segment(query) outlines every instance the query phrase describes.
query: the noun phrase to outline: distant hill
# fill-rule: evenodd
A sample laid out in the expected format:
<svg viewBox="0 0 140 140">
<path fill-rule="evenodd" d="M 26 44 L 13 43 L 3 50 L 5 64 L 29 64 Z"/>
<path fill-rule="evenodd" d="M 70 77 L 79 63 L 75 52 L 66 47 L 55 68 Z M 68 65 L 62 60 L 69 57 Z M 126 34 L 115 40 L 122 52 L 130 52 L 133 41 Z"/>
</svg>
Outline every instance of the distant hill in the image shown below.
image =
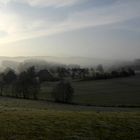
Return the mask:
<svg viewBox="0 0 140 140">
<path fill-rule="evenodd" d="M 13 61 L 22 62 L 26 60 L 45 60 L 45 61 L 58 63 L 65 64 L 78 64 L 83 66 L 96 65 L 101 64 L 105 65 L 114 64 L 116 63 L 117 64 L 124 62 L 124 63 L 128 62 L 127 63 L 130 61 L 116 60 L 102 59 L 98 58 L 84 57 L 62 57 L 46 56 L 32 56 L 26 57 L 22 56 L 16 57 L 6 57 L 0 56 L 0 62 L 7 60 Z"/>
</svg>

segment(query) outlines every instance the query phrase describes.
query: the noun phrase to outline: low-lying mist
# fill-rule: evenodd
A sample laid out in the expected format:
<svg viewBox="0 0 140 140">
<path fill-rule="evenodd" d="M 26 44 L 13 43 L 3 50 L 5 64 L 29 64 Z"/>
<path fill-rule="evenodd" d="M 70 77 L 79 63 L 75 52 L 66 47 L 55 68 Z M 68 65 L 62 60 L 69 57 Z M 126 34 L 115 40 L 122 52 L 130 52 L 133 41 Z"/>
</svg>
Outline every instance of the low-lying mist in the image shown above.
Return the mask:
<svg viewBox="0 0 140 140">
<path fill-rule="evenodd" d="M 26 69 L 32 66 L 35 66 L 37 70 L 44 69 L 48 68 L 46 69 L 61 67 L 69 68 L 82 67 L 93 68 L 100 64 L 102 64 L 105 70 L 120 67 L 130 66 L 137 70 L 139 70 L 140 61 L 139 59 L 130 61 L 131 60 L 109 60 L 93 58 L 83 57 L 58 57 L 42 56 L 38 56 L 36 57 L 0 57 L 0 71 L 2 71 L 6 69 L 6 68 L 10 68 L 18 72 L 24 71 Z"/>
</svg>

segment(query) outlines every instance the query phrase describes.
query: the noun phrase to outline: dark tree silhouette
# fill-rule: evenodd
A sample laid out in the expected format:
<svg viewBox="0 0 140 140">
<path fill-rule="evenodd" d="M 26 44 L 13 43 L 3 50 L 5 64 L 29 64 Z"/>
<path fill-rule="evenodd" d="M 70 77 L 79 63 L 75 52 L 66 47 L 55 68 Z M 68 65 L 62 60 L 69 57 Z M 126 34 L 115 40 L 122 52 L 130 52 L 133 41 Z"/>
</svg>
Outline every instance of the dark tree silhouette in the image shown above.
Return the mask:
<svg viewBox="0 0 140 140">
<path fill-rule="evenodd" d="M 12 92 L 12 95 L 14 93 L 13 90 L 13 85 L 17 78 L 17 76 L 14 70 L 13 70 L 9 68 L 8 68 L 4 71 L 3 76 L 3 87 L 5 88 L 2 88 L 6 91 L 5 92 L 6 95 L 7 93 L 8 97 L 10 92 L 10 97 Z"/>
<path fill-rule="evenodd" d="M 20 97 L 20 95 L 24 96 L 22 97 L 27 99 L 30 98 L 31 96 L 35 99 L 37 99 L 37 95 L 38 93 L 40 88 L 40 84 L 39 80 L 36 75 L 35 68 L 33 67 L 31 67 L 26 70 L 28 71 L 21 72 L 19 75 L 18 79 L 16 83 L 16 93 L 18 93 Z"/>
<path fill-rule="evenodd" d="M 134 76 L 135 75 L 135 71 L 131 68 L 128 68 L 128 71 L 131 76 Z"/>
<path fill-rule="evenodd" d="M 101 64 L 97 66 L 97 69 L 96 67 L 97 72 L 104 73 L 104 69 L 102 65 Z"/>
<path fill-rule="evenodd" d="M 27 73 L 28 72 L 23 71 L 25 72 L 21 72 L 18 79 L 17 84 L 16 82 L 17 86 L 16 84 L 17 88 L 16 89 L 18 94 L 23 96 L 24 100 L 25 99 L 29 98 L 29 94 L 28 96 L 29 90 L 29 82 L 28 78 L 29 80 Z"/>
<path fill-rule="evenodd" d="M 33 94 L 33 98 L 36 99 L 37 99 L 37 95 L 39 91 L 40 87 L 40 83 L 35 71 L 35 68 L 33 67 L 31 67 L 27 69 L 27 77 L 28 83 L 27 81 L 28 85 L 28 89 L 29 87 L 28 92 L 30 95 Z"/>
<path fill-rule="evenodd" d="M 55 101 L 58 102 L 70 103 L 72 100 L 73 95 L 74 91 L 74 90 L 69 82 L 67 82 L 63 80 L 59 82 L 53 90 L 52 94 Z"/>
<path fill-rule="evenodd" d="M 9 69 L 5 71 L 4 74 L 3 81 L 4 79 L 5 84 L 9 85 L 10 84 L 17 79 L 17 76 L 14 70 L 10 69 Z"/>
<path fill-rule="evenodd" d="M 120 77 L 120 72 L 116 71 L 118 70 L 114 70 L 111 72 L 112 78 L 115 78 Z"/>
<path fill-rule="evenodd" d="M 67 76 L 67 70 L 66 69 L 62 67 L 58 67 L 57 70 L 58 75 L 60 79 L 62 79 Z"/>
<path fill-rule="evenodd" d="M 3 94 L 4 84 L 5 86 L 4 79 L 4 73 L 1 73 L 0 76 L 0 93 L 1 97 Z"/>
<path fill-rule="evenodd" d="M 52 75 L 50 74 L 48 70 L 44 69 L 42 70 L 41 70 L 37 73 L 37 77 L 38 76 L 41 83 L 47 81 L 53 81 L 54 79 Z"/>
</svg>

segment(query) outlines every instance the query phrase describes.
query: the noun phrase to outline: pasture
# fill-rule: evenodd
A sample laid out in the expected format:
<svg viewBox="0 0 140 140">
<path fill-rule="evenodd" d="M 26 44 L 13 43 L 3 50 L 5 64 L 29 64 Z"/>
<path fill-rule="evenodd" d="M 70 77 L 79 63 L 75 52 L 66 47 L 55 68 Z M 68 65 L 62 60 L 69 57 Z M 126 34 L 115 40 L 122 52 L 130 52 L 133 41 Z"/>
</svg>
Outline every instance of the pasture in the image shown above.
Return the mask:
<svg viewBox="0 0 140 140">
<path fill-rule="evenodd" d="M 56 83 L 49 83 L 51 82 L 44 83 L 41 88 L 41 93 L 39 94 L 39 98 L 44 100 L 29 100 L 4 97 L 0 97 L 0 140 L 95 140 L 140 140 L 140 108 L 135 106 L 140 106 L 140 74 L 134 77 L 113 79 L 109 80 L 91 81 L 73 81 L 72 84 L 75 90 L 74 103 L 87 104 L 97 105 L 95 106 L 91 106 L 77 105 L 56 103 L 52 102 L 51 91 L 53 87 Z M 126 107 L 116 107 L 120 105 L 124 106 Z M 115 106 L 113 107 L 102 107 L 104 106 Z M 46 99 L 51 101 L 45 101 Z"/>
<path fill-rule="evenodd" d="M 108 112 L 103 111 L 103 107 L 101 113 L 99 110 L 97 113 L 95 108 L 67 105 L 59 105 L 54 103 L 41 101 L 25 100 L 21 99 L 3 98 L 3 96 L 0 100 L 0 140 L 95 140 L 93 139 L 100 140 L 126 140 L 124 139 L 131 140 L 136 140 L 140 139 L 140 132 L 139 134 L 140 126 L 140 111 L 130 112 L 117 112 L 112 112 L 108 111 Z"/>
<path fill-rule="evenodd" d="M 135 76 L 124 78 L 120 78 L 104 80 L 88 81 L 74 81 L 73 80 L 72 85 L 74 88 L 75 92 L 73 100 L 74 103 L 86 104 L 87 105 L 106 106 L 140 106 L 140 74 L 138 74 Z M 39 96 L 39 98 L 44 99 L 53 100 L 51 94 L 52 89 L 55 84 L 56 83 L 54 83 L 47 82 L 42 85 L 41 92 Z"/>
</svg>

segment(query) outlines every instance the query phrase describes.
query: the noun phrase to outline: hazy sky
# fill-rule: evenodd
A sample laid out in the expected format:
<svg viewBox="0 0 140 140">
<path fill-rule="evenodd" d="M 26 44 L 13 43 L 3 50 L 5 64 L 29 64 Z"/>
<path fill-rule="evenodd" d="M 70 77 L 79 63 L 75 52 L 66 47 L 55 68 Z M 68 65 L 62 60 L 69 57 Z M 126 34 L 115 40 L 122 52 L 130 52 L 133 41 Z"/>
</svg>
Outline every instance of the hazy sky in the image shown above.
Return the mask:
<svg viewBox="0 0 140 140">
<path fill-rule="evenodd" d="M 120 58 L 118 59 L 136 58 L 140 57 L 140 0 L 0 0 L 0 56 L 79 56 L 101 58 Z"/>
</svg>

